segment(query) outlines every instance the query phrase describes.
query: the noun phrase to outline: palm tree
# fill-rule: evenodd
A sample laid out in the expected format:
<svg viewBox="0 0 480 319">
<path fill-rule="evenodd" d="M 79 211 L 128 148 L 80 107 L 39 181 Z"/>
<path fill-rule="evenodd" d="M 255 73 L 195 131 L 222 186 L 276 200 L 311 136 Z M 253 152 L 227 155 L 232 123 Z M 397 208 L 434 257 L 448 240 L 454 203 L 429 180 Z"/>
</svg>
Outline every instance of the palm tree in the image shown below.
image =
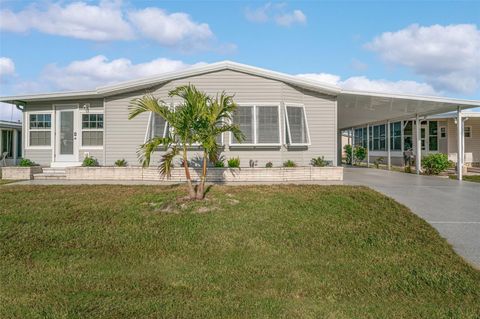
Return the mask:
<svg viewBox="0 0 480 319">
<path fill-rule="evenodd" d="M 218 159 L 220 146 L 217 142 L 217 137 L 226 132 L 231 132 L 237 140 L 241 141 L 244 139 L 244 135 L 237 125 L 232 124 L 232 118 L 237 106 L 234 101 L 232 96 L 228 95 L 224 92 L 222 92 L 219 97 L 218 95 L 214 98 L 209 98 L 207 106 L 201 116 L 201 120 L 196 127 L 199 140 L 203 150 L 203 157 L 201 181 L 197 189 L 196 198 L 199 199 L 203 199 L 205 195 L 205 185 L 207 174 L 208 161 L 215 163 Z"/>
</svg>

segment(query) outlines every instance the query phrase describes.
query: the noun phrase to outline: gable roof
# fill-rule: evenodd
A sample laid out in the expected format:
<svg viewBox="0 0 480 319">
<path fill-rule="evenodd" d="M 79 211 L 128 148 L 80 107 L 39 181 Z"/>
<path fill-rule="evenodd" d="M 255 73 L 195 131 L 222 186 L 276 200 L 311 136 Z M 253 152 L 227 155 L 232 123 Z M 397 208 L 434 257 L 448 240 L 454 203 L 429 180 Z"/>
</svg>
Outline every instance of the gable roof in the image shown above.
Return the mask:
<svg viewBox="0 0 480 319">
<path fill-rule="evenodd" d="M 101 98 L 122 93 L 148 88 L 168 82 L 172 80 L 195 76 L 225 70 L 230 70 L 244 73 L 275 80 L 334 96 L 338 95 L 342 90 L 337 86 L 291 75 L 238 63 L 229 61 L 219 62 L 191 68 L 185 70 L 165 73 L 158 75 L 119 83 L 111 85 L 97 87 L 93 90 L 50 93 L 0 97 L 0 102 L 12 103 L 13 104 L 22 102 L 52 100 L 69 99 L 96 98 Z"/>
</svg>

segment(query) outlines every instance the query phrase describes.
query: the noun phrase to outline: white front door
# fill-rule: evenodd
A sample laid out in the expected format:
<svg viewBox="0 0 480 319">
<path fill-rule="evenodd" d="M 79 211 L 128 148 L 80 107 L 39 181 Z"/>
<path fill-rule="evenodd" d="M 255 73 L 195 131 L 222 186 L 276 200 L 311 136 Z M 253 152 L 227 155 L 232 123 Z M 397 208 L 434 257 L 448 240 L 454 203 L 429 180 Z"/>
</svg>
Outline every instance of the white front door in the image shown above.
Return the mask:
<svg viewBox="0 0 480 319">
<path fill-rule="evenodd" d="M 56 152 L 55 162 L 78 162 L 78 144 L 77 133 L 78 129 L 77 125 L 78 119 L 78 109 L 73 107 L 57 107 L 56 114 Z"/>
</svg>

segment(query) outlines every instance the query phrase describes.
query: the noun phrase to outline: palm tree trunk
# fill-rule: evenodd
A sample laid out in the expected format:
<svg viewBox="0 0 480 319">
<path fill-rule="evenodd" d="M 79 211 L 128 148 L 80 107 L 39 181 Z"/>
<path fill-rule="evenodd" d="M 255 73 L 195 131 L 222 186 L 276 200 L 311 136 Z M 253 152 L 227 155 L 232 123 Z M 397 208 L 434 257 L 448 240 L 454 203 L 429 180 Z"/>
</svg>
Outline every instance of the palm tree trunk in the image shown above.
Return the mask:
<svg viewBox="0 0 480 319">
<path fill-rule="evenodd" d="M 191 177 L 188 165 L 187 151 L 185 146 L 184 148 L 183 151 L 183 164 L 187 181 L 187 185 L 190 199 L 194 199 L 196 198 L 196 194 L 193 186 L 191 181 Z"/>
<path fill-rule="evenodd" d="M 203 158 L 203 163 L 201 180 L 200 184 L 197 190 L 196 199 L 199 200 L 200 200 L 204 199 L 205 193 L 205 186 L 207 170 L 207 156 L 208 156 L 206 151 L 204 151 Z"/>
</svg>

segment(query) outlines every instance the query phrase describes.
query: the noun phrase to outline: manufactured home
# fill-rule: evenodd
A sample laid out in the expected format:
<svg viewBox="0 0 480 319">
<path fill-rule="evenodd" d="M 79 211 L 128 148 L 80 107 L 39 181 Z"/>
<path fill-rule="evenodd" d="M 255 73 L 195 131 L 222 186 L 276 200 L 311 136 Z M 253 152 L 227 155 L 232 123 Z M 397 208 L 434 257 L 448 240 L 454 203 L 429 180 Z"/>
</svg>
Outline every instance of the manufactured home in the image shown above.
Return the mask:
<svg viewBox="0 0 480 319">
<path fill-rule="evenodd" d="M 233 62 L 226 61 L 166 74 L 97 88 L 93 90 L 3 97 L 0 101 L 16 105 L 23 113 L 22 155 L 43 166 L 55 167 L 80 166 L 85 156 L 94 156 L 102 166 L 113 166 L 116 160 L 124 159 L 132 166 L 138 166 L 137 148 L 153 136 L 166 135 L 168 124 L 154 114 L 144 114 L 128 121 L 128 107 L 131 100 L 149 93 L 174 106 L 181 101 L 168 97 L 168 92 L 179 85 L 192 84 L 211 95 L 224 91 L 234 95 L 234 100 L 239 106 L 234 118 L 247 138 L 241 144 L 229 134 L 221 135 L 222 155 L 226 158 L 239 157 L 242 167 L 264 167 L 269 162 L 278 167 L 288 160 L 294 161 L 300 166 L 309 166 L 312 158 L 322 156 L 334 166 L 340 165 L 342 154 L 342 131 L 349 130 L 355 133 L 355 142 L 370 147 L 371 156 L 388 156 L 390 161 L 395 161 L 406 148 L 412 147 L 416 154 L 431 151 L 444 151 L 461 162 L 479 162 L 477 135 L 480 142 L 480 128 L 472 117 L 465 121 L 463 110 L 480 106 L 480 102 L 439 97 L 431 97 L 341 90 L 337 86 Z M 454 118 L 436 119 L 433 115 L 455 111 Z M 465 139 L 465 149 L 457 153 L 458 140 L 463 145 Z M 158 150 L 153 166 L 157 163 L 162 151 Z M 458 120 L 466 125 L 457 129 Z M 365 142 L 369 133 L 370 144 Z M 197 155 L 193 146 L 192 157 Z"/>
</svg>

